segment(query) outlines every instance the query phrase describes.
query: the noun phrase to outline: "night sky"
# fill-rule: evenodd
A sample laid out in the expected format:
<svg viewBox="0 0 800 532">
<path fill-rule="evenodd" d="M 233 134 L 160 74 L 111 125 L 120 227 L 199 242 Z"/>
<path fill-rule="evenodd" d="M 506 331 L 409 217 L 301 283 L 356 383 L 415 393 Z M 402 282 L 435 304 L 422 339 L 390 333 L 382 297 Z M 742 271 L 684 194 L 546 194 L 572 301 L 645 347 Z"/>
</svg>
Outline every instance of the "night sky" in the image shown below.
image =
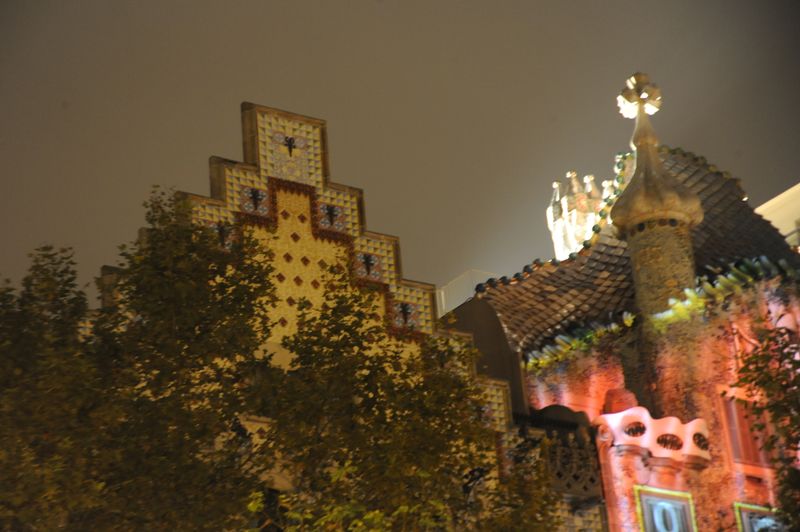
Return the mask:
<svg viewBox="0 0 800 532">
<path fill-rule="evenodd" d="M 800 181 L 800 2 L 734 2 L 340 1 L 0 1 L 0 156 L 3 178 L 0 276 L 18 281 L 27 266 L 26 254 L 43 243 L 75 247 L 83 283 L 89 283 L 103 264 L 114 264 L 117 245 L 132 240 L 143 221 L 142 204 L 154 184 L 208 195 L 208 156 L 242 160 L 239 103 L 249 101 L 327 120 L 332 180 L 365 189 L 367 227 L 400 237 L 404 276 L 441 285 L 470 267 L 510 275 L 535 258 L 553 256 L 544 216 L 553 181 L 569 170 L 609 178 L 615 152 L 627 149 L 633 123 L 620 117 L 614 101 L 629 74 L 645 71 L 663 90 L 664 104 L 653 121 L 663 143 L 693 151 L 742 180 L 754 206 Z"/>
</svg>

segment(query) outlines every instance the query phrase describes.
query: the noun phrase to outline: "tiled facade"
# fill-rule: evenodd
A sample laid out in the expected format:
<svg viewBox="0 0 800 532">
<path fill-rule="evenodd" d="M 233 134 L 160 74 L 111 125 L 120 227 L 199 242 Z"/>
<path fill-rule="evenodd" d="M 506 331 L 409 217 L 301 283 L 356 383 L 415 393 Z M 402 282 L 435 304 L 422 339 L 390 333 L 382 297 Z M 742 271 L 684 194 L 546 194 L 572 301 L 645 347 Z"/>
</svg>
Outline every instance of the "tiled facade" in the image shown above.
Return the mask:
<svg viewBox="0 0 800 532">
<path fill-rule="evenodd" d="M 364 226 L 363 194 L 361 190 L 331 182 L 328 173 L 326 134 L 324 121 L 251 104 L 244 104 L 242 108 L 245 162 L 211 158 L 211 197 L 188 194 L 194 204 L 196 219 L 225 231 L 225 225 L 240 220 L 255 228 L 256 233 L 274 251 L 278 297 L 290 305 L 278 307 L 278 337 L 294 331 L 294 311 L 292 303 L 304 297 L 316 302 L 321 296 L 321 275 L 327 266 L 346 261 L 358 280 L 378 286 L 385 292 L 385 316 L 395 330 L 431 334 L 435 328 L 434 286 L 403 279 L 400 267 L 398 238 L 369 231 Z"/>
<path fill-rule="evenodd" d="M 314 305 L 323 301 L 324 278 L 331 265 L 340 265 L 349 268 L 355 281 L 377 289 L 383 302 L 380 318 L 411 354 L 418 349 L 421 335 L 436 334 L 451 335 L 451 331 L 436 331 L 435 286 L 403 279 L 400 269 L 400 252 L 398 238 L 366 230 L 362 190 L 329 181 L 325 122 L 263 106 L 243 104 L 244 162 L 212 157 L 210 161 L 211 196 L 183 193 L 192 204 L 195 220 L 216 229 L 223 244 L 231 235 L 232 224 L 239 222 L 248 227 L 273 254 L 273 281 L 278 302 L 273 315 L 272 337 L 266 348 L 273 353 L 278 364 L 287 364 L 292 355 L 280 346 L 280 339 L 297 331 L 297 303 L 304 298 Z M 513 431 L 508 382 L 481 377 L 480 383 L 484 392 L 487 421 L 501 440 Z M 291 485 L 285 475 L 277 474 L 273 480 L 279 489 Z"/>
<path fill-rule="evenodd" d="M 637 119 L 632 142 L 636 152 L 617 156 L 616 172 L 592 218 L 596 222 L 583 246 L 558 260 L 535 260 L 517 273 L 477 285 L 475 297 L 455 310 L 462 330 L 472 333 L 487 357 L 507 356 L 506 367 L 522 364 L 526 369 L 521 387 L 527 401 L 514 407 L 515 418 L 533 426 L 559 426 L 562 434 L 594 434 L 602 486 L 602 504 L 588 496 L 583 505 L 563 507 L 565 530 L 573 530 L 578 508 L 605 508 L 607 528 L 612 531 L 665 531 L 748 530 L 774 519 L 769 508 L 776 505 L 775 474 L 740 408 L 721 399 L 721 392 L 731 392 L 743 354 L 752 347 L 754 323 L 766 321 L 798 331 L 800 308 L 796 279 L 800 276 L 800 256 L 771 224 L 751 209 L 738 180 L 693 154 L 660 145 L 648 117 L 660 108 L 661 95 L 645 75 L 636 73 L 618 100 L 624 116 Z M 569 174 L 571 193 L 564 199 L 556 186 L 547 215 L 558 254 L 566 249 L 558 223 L 576 214 L 586 217 L 575 198 L 597 196 L 590 178 L 582 192 L 575 175 Z M 593 464 L 583 454 L 572 452 L 572 460 L 591 471 Z M 495 376 L 502 379 L 503 364 L 494 363 Z M 515 397 L 513 371 L 505 371 Z M 496 318 L 500 328 L 483 325 Z"/>
<path fill-rule="evenodd" d="M 732 382 L 739 345 L 734 338 L 715 336 L 712 330 L 735 322 L 740 332 L 771 303 L 767 295 L 783 274 L 800 268 L 800 258 L 772 227 L 746 204 L 739 182 L 691 153 L 660 147 L 655 156 L 676 182 L 698 198 L 705 217 L 693 228 L 668 218 L 641 221 L 622 231 L 612 225 L 610 213 L 636 170 L 632 154 L 617 156 L 616 186 L 598 203 L 590 238 L 564 260 L 534 261 L 514 276 L 491 279 L 476 288 L 476 297 L 462 306 L 462 314 L 488 308 L 497 323 L 490 332 L 474 320 L 467 329 L 490 357 L 509 357 L 482 376 L 487 418 L 497 435 L 499 456 L 519 443 L 527 431 L 540 432 L 554 442 L 547 458 L 555 475 L 554 488 L 565 496 L 558 509 L 563 531 L 626 530 L 708 530 L 753 517 L 756 510 L 774 504 L 774 486 L 770 467 L 742 464 L 743 444 L 729 441 L 735 417 L 719 401 L 719 392 Z M 384 321 L 413 350 L 420 335 L 435 333 L 434 286 L 402 279 L 398 239 L 366 230 L 362 190 L 330 182 L 324 121 L 246 103 L 243 107 L 244 162 L 211 158 L 211 196 L 190 195 L 196 219 L 217 229 L 223 242 L 230 223 L 247 223 L 274 253 L 274 281 L 279 299 L 272 345 L 296 331 L 296 306 L 300 298 L 321 302 L 323 275 L 331 264 L 348 266 L 357 282 L 380 288 Z M 726 302 L 719 323 L 701 325 L 692 320 L 666 334 L 642 327 L 657 310 L 682 308 L 662 300 L 675 295 L 705 302 Z M 615 351 L 585 344 L 602 333 L 615 336 Z M 761 264 L 781 264 L 753 281 L 744 270 Z M 670 266 L 678 261 L 683 267 L 681 278 L 670 282 Z M 674 253 L 658 254 L 665 235 L 672 239 Z M 657 408 L 635 399 L 654 394 Z M 785 309 L 800 321 L 797 301 Z M 683 402 L 667 391 L 675 383 Z M 766 255 L 767 261 L 741 262 Z M 626 323 L 639 313 L 637 325 Z M 550 358 L 557 364 L 537 364 Z"/>
</svg>

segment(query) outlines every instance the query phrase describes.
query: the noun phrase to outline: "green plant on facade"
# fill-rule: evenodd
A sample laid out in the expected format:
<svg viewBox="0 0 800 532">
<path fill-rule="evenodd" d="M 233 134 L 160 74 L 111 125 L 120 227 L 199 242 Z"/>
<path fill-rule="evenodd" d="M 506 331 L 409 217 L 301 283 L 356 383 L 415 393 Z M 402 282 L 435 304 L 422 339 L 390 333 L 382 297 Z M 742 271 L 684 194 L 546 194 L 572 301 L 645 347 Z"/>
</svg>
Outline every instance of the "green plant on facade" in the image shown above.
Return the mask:
<svg viewBox="0 0 800 532">
<path fill-rule="evenodd" d="M 770 419 L 769 428 L 762 422 L 753 423 L 752 429 L 764 434 L 763 449 L 769 453 L 777 472 L 779 516 L 791 530 L 800 530 L 800 471 L 797 457 L 800 450 L 800 335 L 795 331 L 762 323 L 756 330 L 757 343 L 751 351 L 743 354 L 735 386 L 745 389 L 750 400 L 746 404 L 756 419 Z M 798 294 L 798 285 L 794 285 L 794 296 Z"/>
<path fill-rule="evenodd" d="M 684 322 L 707 314 L 730 297 L 743 294 L 745 289 L 752 286 L 760 280 L 770 279 L 778 277 L 791 281 L 800 278 L 800 273 L 782 260 L 776 265 L 764 256 L 753 260 L 746 259 L 729 265 L 727 271 L 719 273 L 710 279 L 702 277 L 698 278 L 696 287 L 684 289 L 684 300 L 670 299 L 668 309 L 651 317 L 651 322 L 659 333 L 665 334 L 671 325 Z M 556 364 L 570 360 L 582 354 L 588 354 L 602 343 L 611 341 L 624 335 L 635 324 L 635 315 L 625 312 L 621 321 L 608 324 L 594 324 L 587 328 L 579 328 L 570 333 L 557 334 L 553 342 L 531 353 L 527 365 L 528 370 L 536 374 Z"/>
<path fill-rule="evenodd" d="M 575 330 L 572 334 L 560 334 L 555 337 L 554 342 L 530 354 L 526 367 L 532 374 L 538 374 L 559 364 L 573 360 L 581 356 L 587 356 L 595 350 L 607 351 L 606 347 L 623 337 L 627 331 L 631 329 L 635 322 L 635 316 L 625 311 L 620 322 L 613 322 L 607 325 L 595 324 L 588 328 Z"/>
<path fill-rule="evenodd" d="M 777 278 L 787 282 L 796 282 L 800 277 L 800 272 L 781 260 L 776 265 L 766 257 L 746 259 L 730 264 L 725 272 L 721 272 L 710 279 L 701 277 L 697 279 L 696 287 L 684 289 L 684 300 L 670 299 L 668 309 L 651 317 L 657 331 L 665 333 L 670 325 L 691 320 L 696 317 L 706 315 L 731 297 L 743 295 L 746 289 L 752 287 L 759 281 Z"/>
</svg>

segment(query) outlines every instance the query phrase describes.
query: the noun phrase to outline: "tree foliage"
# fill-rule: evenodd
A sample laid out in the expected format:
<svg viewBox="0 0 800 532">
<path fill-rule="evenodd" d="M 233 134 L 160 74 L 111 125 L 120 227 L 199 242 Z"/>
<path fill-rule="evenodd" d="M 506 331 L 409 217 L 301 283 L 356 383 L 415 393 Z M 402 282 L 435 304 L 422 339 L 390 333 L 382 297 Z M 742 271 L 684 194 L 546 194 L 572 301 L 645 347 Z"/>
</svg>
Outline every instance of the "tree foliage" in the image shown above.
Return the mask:
<svg viewBox="0 0 800 532">
<path fill-rule="evenodd" d="M 491 499 L 490 511 L 479 517 L 479 530 L 495 530 L 509 532 L 522 532 L 534 530 L 558 529 L 560 522 L 556 513 L 556 508 L 561 496 L 553 490 L 550 482 L 551 474 L 546 457 L 551 442 L 543 438 L 523 438 L 521 442 L 510 450 L 504 479 L 490 495 Z"/>
<path fill-rule="evenodd" d="M 77 286 L 74 260 L 70 251 L 43 247 L 31 255 L 32 264 L 18 293 L 7 282 L 0 290 L 0 529 L 54 529 L 64 526 L 75 511 L 98 506 L 102 501 L 102 487 L 90 468 L 97 445 L 90 445 L 101 414 L 97 408 L 96 396 L 99 388 L 99 377 L 95 366 L 85 350 L 81 330 L 85 322 L 88 308 L 85 295 Z"/>
<path fill-rule="evenodd" d="M 484 416 L 480 389 L 472 371 L 477 353 L 462 340 L 448 337 L 425 337 L 414 350 L 389 335 L 379 316 L 382 301 L 378 292 L 355 288 L 346 271 L 333 271 L 327 281 L 323 303 L 314 307 L 306 300 L 300 304 L 297 333 L 283 340 L 283 346 L 294 354 L 294 359 L 269 390 L 259 390 L 263 415 L 271 419 L 269 434 L 294 482 L 294 490 L 283 495 L 284 515 L 272 517 L 292 530 L 461 530 L 477 528 L 487 515 L 507 501 L 509 493 L 518 498 L 521 492 L 487 485 L 485 477 L 496 465 L 495 441 Z M 527 476 L 537 487 L 546 486 L 546 478 Z"/>
<path fill-rule="evenodd" d="M 379 317 L 379 293 L 356 288 L 342 269 L 327 278 L 324 302 L 314 307 L 307 301 L 300 302 L 297 333 L 284 339 L 283 346 L 294 354 L 293 360 L 270 389 L 258 390 L 263 415 L 271 419 L 269 434 L 293 479 L 295 490 L 285 495 L 286 524 L 302 529 L 392 529 L 448 528 L 465 519 L 467 509 L 463 477 L 470 467 L 486 466 L 489 435 L 481 417 L 478 388 L 469 373 L 475 353 L 449 338 L 425 338 L 416 353 L 410 353 L 399 340 L 390 337 Z"/>
<path fill-rule="evenodd" d="M 767 418 L 771 421 L 769 429 L 762 423 L 753 423 L 753 429 L 764 433 L 763 447 L 772 457 L 777 471 L 779 511 L 781 519 L 793 530 L 800 530 L 800 472 L 797 461 L 800 450 L 800 336 L 798 332 L 782 327 L 774 328 L 762 324 L 757 331 L 758 343 L 749 353 L 744 354 L 735 386 L 746 389 L 752 400 L 747 403 L 757 420 Z"/>
<path fill-rule="evenodd" d="M 107 431 L 105 445 L 117 453 L 107 469 L 104 510 L 110 523 L 148 529 L 222 529 L 236 524 L 249 493 L 257 487 L 264 464 L 256 449 L 242 433 L 238 415 L 243 413 L 248 374 L 256 363 L 269 332 L 268 311 L 273 301 L 269 259 L 251 236 L 242 231 L 221 243 L 219 234 L 190 222 L 190 206 L 173 195 L 155 194 L 148 203 L 147 226 L 140 239 L 130 248 L 123 248 L 116 287 L 116 304 L 102 312 L 95 325 L 97 357 L 111 362 L 112 386 L 121 399 L 121 422 Z"/>
<path fill-rule="evenodd" d="M 269 332 L 268 310 L 273 302 L 269 259 L 245 232 L 223 244 L 215 231 L 191 223 L 189 206 L 174 196 L 156 192 L 147 204 L 147 227 L 138 242 L 122 249 L 112 305 L 87 322 L 85 295 L 76 287 L 74 266 L 70 254 L 45 248 L 37 252 L 19 295 L 6 286 L 0 295 L 2 338 L 2 404 L 0 516 L 11 529 L 42 529 L 217 530 L 241 524 L 248 495 L 260 485 L 260 475 L 268 463 L 237 423 L 243 408 L 248 375 Z"/>
<path fill-rule="evenodd" d="M 269 252 L 241 227 L 217 230 L 191 223 L 190 205 L 171 195 L 156 192 L 147 203 L 146 227 L 137 242 L 121 248 L 120 262 L 105 284 L 106 306 L 90 313 L 84 293 L 78 288 L 72 252 L 45 247 L 36 251 L 20 291 L 7 284 L 0 288 L 0 528 L 14 530 L 231 530 L 245 527 L 251 514 L 268 515 L 273 528 L 340 530 L 426 530 L 513 529 L 547 521 L 552 511 L 552 495 L 540 461 L 513 460 L 511 477 L 497 480 L 495 436 L 488 428 L 479 385 L 472 371 L 477 352 L 457 337 L 419 335 L 413 343 L 389 334 L 382 315 L 382 294 L 355 286 L 345 269 L 331 271 L 321 304 L 299 303 L 297 332 L 283 340 L 283 347 L 294 354 L 289 368 L 277 368 L 264 348 L 270 333 L 270 311 L 275 303 Z M 295 488 L 277 496 L 269 481 L 277 466 L 287 471 Z M 266 420 L 264 433 L 256 437 L 243 426 L 244 415 Z"/>
</svg>

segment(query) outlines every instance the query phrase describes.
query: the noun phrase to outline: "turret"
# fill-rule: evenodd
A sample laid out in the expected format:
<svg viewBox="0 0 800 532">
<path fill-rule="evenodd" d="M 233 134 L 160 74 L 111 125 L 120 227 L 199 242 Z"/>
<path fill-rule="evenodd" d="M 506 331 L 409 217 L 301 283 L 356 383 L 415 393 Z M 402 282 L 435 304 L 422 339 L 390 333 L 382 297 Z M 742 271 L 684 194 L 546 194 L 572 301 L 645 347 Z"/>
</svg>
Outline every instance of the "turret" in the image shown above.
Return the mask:
<svg viewBox="0 0 800 532">
<path fill-rule="evenodd" d="M 629 385 L 645 403 L 651 403 L 655 416 L 667 409 L 687 420 L 694 416 L 694 408 L 686 396 L 688 390 L 693 389 L 691 334 L 690 325 L 685 325 L 683 331 L 672 331 L 671 348 L 667 347 L 652 322 L 653 315 L 668 308 L 670 298 L 681 298 L 684 289 L 695 286 L 695 268 L 691 235 L 693 227 L 703 220 L 703 212 L 699 198 L 664 170 L 658 151 L 659 142 L 648 117 L 657 112 L 661 104 L 661 91 L 643 74 L 637 73 L 627 80 L 627 86 L 617 98 L 622 115 L 636 120 L 631 146 L 635 151 L 635 167 L 633 176 L 611 210 L 611 217 L 620 235 L 627 243 L 632 265 L 636 304 L 640 321 L 640 339 L 637 360 L 628 360 L 628 373 L 632 381 Z"/>
<path fill-rule="evenodd" d="M 699 198 L 664 170 L 658 151 L 659 141 L 652 127 L 648 116 L 657 112 L 661 103 L 660 91 L 645 74 L 636 73 L 627 82 L 627 86 L 618 98 L 621 113 L 628 118 L 635 118 L 636 123 L 631 145 L 636 154 L 634 175 L 612 209 L 611 217 L 622 238 L 627 241 L 633 264 L 637 308 L 644 316 L 665 310 L 670 297 L 681 297 L 684 288 L 694 287 L 695 271 L 691 239 L 691 229 L 703 220 L 703 212 Z"/>
</svg>

